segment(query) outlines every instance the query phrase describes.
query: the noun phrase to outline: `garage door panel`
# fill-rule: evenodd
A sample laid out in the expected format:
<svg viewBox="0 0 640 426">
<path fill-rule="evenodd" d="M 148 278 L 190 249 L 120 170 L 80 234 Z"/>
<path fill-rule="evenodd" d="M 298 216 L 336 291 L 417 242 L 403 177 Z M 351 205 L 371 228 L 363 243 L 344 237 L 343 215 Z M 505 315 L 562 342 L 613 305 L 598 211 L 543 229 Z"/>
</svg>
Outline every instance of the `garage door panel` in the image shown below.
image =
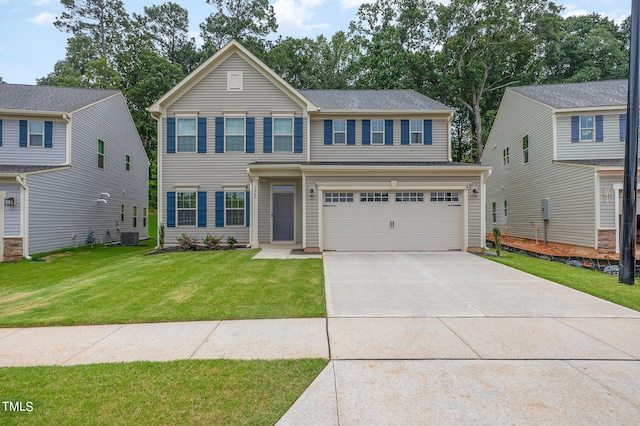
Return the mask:
<svg viewBox="0 0 640 426">
<path fill-rule="evenodd" d="M 323 249 L 328 250 L 351 251 L 357 250 L 372 251 L 397 250 L 440 250 L 463 249 L 463 210 L 458 192 L 437 192 L 434 200 L 430 192 L 411 193 L 411 198 L 407 192 L 397 198 L 394 192 L 388 193 L 388 201 L 371 201 L 371 193 L 368 202 L 360 201 L 360 191 L 353 190 L 353 202 L 339 202 L 327 204 L 323 207 Z"/>
</svg>

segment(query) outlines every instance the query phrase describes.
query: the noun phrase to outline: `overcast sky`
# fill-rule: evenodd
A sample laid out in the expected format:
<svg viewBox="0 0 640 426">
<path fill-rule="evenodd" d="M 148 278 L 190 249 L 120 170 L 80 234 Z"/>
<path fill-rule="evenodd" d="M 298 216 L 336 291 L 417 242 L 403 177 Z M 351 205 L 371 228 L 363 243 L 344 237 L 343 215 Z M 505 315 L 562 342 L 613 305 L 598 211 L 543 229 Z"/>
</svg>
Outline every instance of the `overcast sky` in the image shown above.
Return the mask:
<svg viewBox="0 0 640 426">
<path fill-rule="evenodd" d="M 58 0 L 0 0 L 0 75 L 6 83 L 23 84 L 36 84 L 36 79 L 44 76 L 51 72 L 56 61 L 64 58 L 67 34 L 56 29 L 53 25 L 55 18 L 62 12 L 63 8 Z M 329 36 L 339 30 L 347 30 L 349 22 L 355 19 L 357 9 L 365 0 L 270 0 L 274 7 L 279 28 L 278 35 L 300 37 L 322 34 Z M 612 0 L 561 0 L 556 3 L 565 6 L 563 16 L 580 15 L 596 12 L 605 15 L 619 23 L 629 15 L 632 1 Z M 173 0 L 189 10 L 190 30 L 195 38 L 199 39 L 199 25 L 215 9 L 203 0 L 179 1 Z M 125 8 L 128 14 L 135 12 L 141 14 L 144 6 L 163 3 L 163 0 L 124 0 Z"/>
</svg>

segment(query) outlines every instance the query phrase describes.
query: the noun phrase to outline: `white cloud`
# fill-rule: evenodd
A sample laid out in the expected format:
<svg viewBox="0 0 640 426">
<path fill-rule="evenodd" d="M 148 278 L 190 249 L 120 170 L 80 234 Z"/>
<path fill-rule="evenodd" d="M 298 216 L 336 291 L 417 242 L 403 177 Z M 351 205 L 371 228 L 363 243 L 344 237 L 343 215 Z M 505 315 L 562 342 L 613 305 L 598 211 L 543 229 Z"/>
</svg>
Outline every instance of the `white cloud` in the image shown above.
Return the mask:
<svg viewBox="0 0 640 426">
<path fill-rule="evenodd" d="M 41 6 L 46 5 L 51 3 L 51 0 L 34 0 L 33 4 L 36 6 Z"/>
<path fill-rule="evenodd" d="M 34 17 L 29 19 L 28 21 L 33 24 L 36 25 L 47 25 L 51 24 L 56 20 L 56 16 L 54 14 L 47 12 L 43 12 Z"/>
<path fill-rule="evenodd" d="M 368 3 L 372 3 L 376 0 L 341 0 L 341 8 L 342 10 L 346 10 L 355 8 L 359 8 L 362 4 Z"/>
<path fill-rule="evenodd" d="M 319 28 L 325 28 L 329 26 L 325 23 L 315 24 L 309 24 L 314 16 L 312 9 L 323 4 L 325 0 L 276 0 L 273 6 L 278 24 L 278 33 L 285 35 L 292 35 L 307 34 L 311 30 Z"/>
<path fill-rule="evenodd" d="M 561 16 L 565 18 L 575 16 L 584 16 L 589 14 L 590 12 L 584 9 L 581 9 L 576 6 L 571 4 L 567 4 L 566 6 L 565 4 L 565 10 L 562 11 Z"/>
</svg>

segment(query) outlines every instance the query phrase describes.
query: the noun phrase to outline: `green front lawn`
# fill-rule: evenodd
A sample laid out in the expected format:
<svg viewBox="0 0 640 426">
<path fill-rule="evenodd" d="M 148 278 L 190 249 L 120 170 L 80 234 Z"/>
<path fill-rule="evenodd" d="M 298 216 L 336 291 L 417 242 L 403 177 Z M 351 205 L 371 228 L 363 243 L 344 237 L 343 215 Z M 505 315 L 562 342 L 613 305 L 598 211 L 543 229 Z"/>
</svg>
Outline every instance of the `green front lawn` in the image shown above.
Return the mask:
<svg viewBox="0 0 640 426">
<path fill-rule="evenodd" d="M 22 403 L 22 408 L 32 407 L 32 411 L 10 412 L 0 406 L 0 424 L 41 425 L 143 425 L 271 425 L 280 418 L 326 365 L 328 361 L 320 359 L 303 360 L 251 361 L 214 360 L 198 361 L 178 361 L 161 363 L 141 362 L 122 364 L 101 364 L 67 367 L 0 368 L 0 394 L 4 402 Z"/>
<path fill-rule="evenodd" d="M 545 279 L 552 281 L 632 309 L 640 311 L 640 281 L 636 278 L 635 285 L 631 286 L 620 284 L 617 276 L 608 275 L 600 272 L 572 266 L 557 262 L 549 261 L 519 254 L 502 251 L 500 258 L 490 256 L 486 258 Z"/>
<path fill-rule="evenodd" d="M 47 262 L 32 262 L 24 260 L 16 264 L 0 264 L 0 326 L 6 327 L 204 320 L 262 318 L 321 317 L 326 316 L 321 259 L 281 260 L 251 260 L 258 250 L 184 252 L 145 256 L 156 243 L 151 239 L 145 247 L 108 247 L 80 248 L 46 256 Z"/>
</svg>

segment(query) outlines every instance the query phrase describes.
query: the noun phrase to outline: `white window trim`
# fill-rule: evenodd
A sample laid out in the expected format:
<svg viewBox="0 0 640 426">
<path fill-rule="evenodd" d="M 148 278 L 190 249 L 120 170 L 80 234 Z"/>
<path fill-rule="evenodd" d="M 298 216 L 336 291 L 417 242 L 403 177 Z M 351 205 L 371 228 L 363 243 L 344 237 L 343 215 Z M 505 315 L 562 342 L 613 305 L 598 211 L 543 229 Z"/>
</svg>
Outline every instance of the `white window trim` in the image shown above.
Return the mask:
<svg viewBox="0 0 640 426">
<path fill-rule="evenodd" d="M 424 124 L 423 120 L 420 120 L 413 119 L 409 120 L 409 144 L 412 145 L 424 145 Z M 420 130 L 412 130 L 412 123 L 414 122 L 419 122 L 420 124 Z M 420 134 L 420 137 L 418 138 L 418 142 L 413 142 L 413 134 Z"/>
<path fill-rule="evenodd" d="M 332 122 L 332 141 L 334 145 L 347 145 L 347 130 L 348 120 L 344 119 L 333 119 Z M 341 131 L 336 131 L 335 128 L 335 122 L 337 121 L 344 121 L 345 125 L 344 127 L 344 131 L 340 130 Z M 335 137 L 337 133 L 344 134 L 344 143 L 337 143 L 336 141 L 336 137 Z"/>
<path fill-rule="evenodd" d="M 176 222 L 176 227 L 186 228 L 190 228 L 197 227 L 198 217 L 197 218 L 198 206 L 198 194 L 197 190 L 186 190 L 182 189 L 182 190 L 176 192 L 176 218 L 175 216 Z M 178 193 L 196 193 L 195 200 L 195 207 L 183 208 L 179 208 L 179 200 Z M 196 216 L 195 225 L 180 225 L 179 216 L 179 211 L 189 211 L 194 210 L 196 213 L 195 218 Z"/>
<path fill-rule="evenodd" d="M 293 115 L 272 115 L 272 135 L 273 141 L 272 152 L 282 152 L 280 153 L 294 152 L 294 134 L 295 130 L 294 128 L 295 124 Z M 291 119 L 291 149 L 288 151 L 276 151 L 275 144 L 276 133 L 275 130 L 275 119 Z M 287 136 L 285 135 L 279 135 L 282 136 Z"/>
<path fill-rule="evenodd" d="M 198 131 L 198 119 L 197 115 L 191 115 L 181 114 L 176 116 L 176 123 L 175 128 L 176 132 L 175 136 L 176 152 L 195 153 L 197 152 L 197 147 L 198 143 L 197 139 Z M 189 134 L 180 134 L 178 131 L 179 126 L 178 125 L 178 121 L 181 119 L 195 119 L 195 132 L 193 135 L 195 138 L 194 150 L 182 151 L 178 148 L 180 147 L 179 138 L 181 136 L 193 136 Z"/>
<path fill-rule="evenodd" d="M 596 137 L 596 120 L 595 115 L 582 115 L 580 116 L 579 117 L 579 142 L 594 142 Z M 582 119 L 584 118 L 588 118 L 588 117 L 592 118 L 593 126 L 594 127 L 583 127 L 582 124 Z M 582 133 L 583 129 L 586 130 L 592 130 L 592 138 L 590 139 L 583 139 L 582 137 Z"/>
<path fill-rule="evenodd" d="M 243 91 L 243 71 L 227 71 L 227 91 Z M 239 85 L 233 85 L 234 77 L 236 77 L 238 81 Z"/>
<path fill-rule="evenodd" d="M 224 188 L 224 227 L 242 227 L 246 226 L 246 186 L 241 189 L 230 189 Z M 227 193 L 242 193 L 244 201 L 244 208 L 235 207 L 237 208 L 228 208 L 226 203 L 227 197 Z M 243 224 L 227 224 L 227 210 L 241 210 L 244 212 L 243 217 Z"/>
<path fill-rule="evenodd" d="M 371 133 L 370 138 L 370 144 L 373 145 L 377 146 L 381 146 L 385 145 L 386 128 L 384 119 L 372 119 L 370 122 Z M 373 121 L 381 121 L 382 123 L 382 131 L 375 131 L 375 133 L 382 133 L 382 142 L 380 143 L 374 143 L 374 139 L 373 136 L 374 132 L 373 127 Z"/>
<path fill-rule="evenodd" d="M 247 128 L 246 119 L 246 113 L 242 115 L 240 114 L 224 114 L 224 152 L 237 153 L 246 153 L 246 126 Z M 227 136 L 240 136 L 236 134 L 230 135 L 227 134 L 227 119 L 232 118 L 242 118 L 244 123 L 243 138 L 243 150 L 237 150 L 229 151 L 227 148 Z"/>
<path fill-rule="evenodd" d="M 45 124 L 44 120 L 28 120 L 27 127 L 27 138 L 28 146 L 34 148 L 44 148 L 45 142 Z M 32 133 L 30 129 L 31 128 L 30 124 L 33 122 L 38 122 L 42 123 L 42 133 L 36 133 L 34 132 Z M 42 137 L 42 145 L 32 145 L 31 142 L 31 134 L 36 135 L 41 135 Z"/>
</svg>

